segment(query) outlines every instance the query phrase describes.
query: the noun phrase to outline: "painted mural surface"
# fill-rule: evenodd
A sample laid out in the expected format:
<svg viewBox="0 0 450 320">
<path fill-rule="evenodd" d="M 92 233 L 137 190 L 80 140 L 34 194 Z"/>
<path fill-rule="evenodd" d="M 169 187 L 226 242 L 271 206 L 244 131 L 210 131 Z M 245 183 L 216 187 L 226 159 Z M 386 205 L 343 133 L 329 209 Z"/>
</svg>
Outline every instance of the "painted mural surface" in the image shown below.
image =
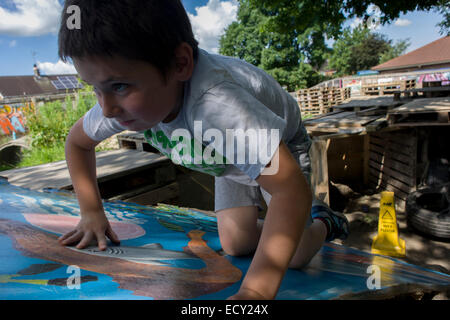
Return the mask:
<svg viewBox="0 0 450 320">
<path fill-rule="evenodd" d="M 104 207 L 113 228 L 121 240 L 120 246 L 110 246 L 105 252 L 99 252 L 95 246 L 80 250 L 59 245 L 56 239 L 62 234 L 74 227 L 79 219 L 79 211 L 76 199 L 72 195 L 53 191 L 37 192 L 15 187 L 0 178 L 0 299 L 225 299 L 236 292 L 251 261 L 251 257 L 236 258 L 222 255 L 215 219 L 199 212 L 168 206 L 153 208 L 121 202 L 105 202 Z M 381 288 L 408 282 L 424 284 L 450 284 L 450 276 L 403 263 L 394 259 L 372 255 L 334 244 L 326 244 L 306 270 L 288 270 L 276 299 L 332 299 L 344 294 L 368 291 L 369 267 L 375 265 L 381 269 Z"/>
<path fill-rule="evenodd" d="M 0 104 L 0 135 L 6 136 L 10 136 L 15 138 L 16 136 L 23 135 L 26 131 L 25 119 L 24 112 L 27 109 L 34 108 L 33 103 L 27 103 L 25 104 L 3 105 Z"/>
</svg>

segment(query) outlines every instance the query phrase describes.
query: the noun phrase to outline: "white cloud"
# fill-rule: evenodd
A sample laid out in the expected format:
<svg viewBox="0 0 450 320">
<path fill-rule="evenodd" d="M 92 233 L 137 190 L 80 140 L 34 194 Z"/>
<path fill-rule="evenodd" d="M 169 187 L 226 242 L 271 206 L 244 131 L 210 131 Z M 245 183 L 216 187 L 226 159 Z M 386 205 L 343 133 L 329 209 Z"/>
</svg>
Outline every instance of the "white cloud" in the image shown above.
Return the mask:
<svg viewBox="0 0 450 320">
<path fill-rule="evenodd" d="M 64 63 L 61 59 L 57 63 L 47 62 L 38 62 L 37 65 L 40 70 L 41 74 L 45 75 L 58 74 L 77 74 L 75 67 L 71 64 Z"/>
<path fill-rule="evenodd" d="M 350 24 L 350 27 L 352 30 L 364 24 L 366 26 L 371 30 L 379 30 L 381 27 L 380 21 L 378 17 L 374 16 L 372 16 L 366 21 L 365 21 L 362 19 L 357 17 L 352 20 Z"/>
<path fill-rule="evenodd" d="M 403 27 L 408 26 L 412 23 L 411 21 L 407 19 L 403 19 L 399 18 L 400 19 L 395 20 L 394 25 L 399 27 Z"/>
<path fill-rule="evenodd" d="M 353 19 L 350 25 L 350 28 L 353 29 L 354 29 L 360 26 L 363 22 L 364 21 L 360 18 L 357 17 Z"/>
<path fill-rule="evenodd" d="M 17 46 L 17 40 L 13 40 L 9 42 L 9 47 L 12 47 L 10 48 L 15 47 Z"/>
<path fill-rule="evenodd" d="M 195 37 L 199 41 L 199 45 L 201 48 L 214 53 L 218 52 L 220 36 L 224 33 L 225 28 L 234 21 L 236 20 L 238 7 L 238 1 L 236 0 L 225 1 L 215 0 L 209 0 L 205 6 L 199 7 L 196 8 L 196 15 L 188 14 L 190 19 Z"/>
<path fill-rule="evenodd" d="M 0 34 L 15 36 L 38 36 L 50 33 L 56 34 L 58 30 L 60 16 L 62 8 L 58 0 L 11 0 L 17 9 L 13 11 L 0 7 Z"/>
</svg>

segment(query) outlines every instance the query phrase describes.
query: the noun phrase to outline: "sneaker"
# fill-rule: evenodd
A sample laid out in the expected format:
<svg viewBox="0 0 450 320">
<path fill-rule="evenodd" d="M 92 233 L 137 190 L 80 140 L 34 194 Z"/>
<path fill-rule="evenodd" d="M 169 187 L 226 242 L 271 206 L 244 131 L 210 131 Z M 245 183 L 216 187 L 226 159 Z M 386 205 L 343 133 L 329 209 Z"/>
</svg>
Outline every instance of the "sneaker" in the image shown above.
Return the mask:
<svg viewBox="0 0 450 320">
<path fill-rule="evenodd" d="M 344 214 L 339 212 L 335 212 L 326 204 L 320 200 L 314 199 L 312 204 L 311 215 L 313 219 L 317 218 L 327 220 L 330 225 L 329 231 L 327 235 L 326 241 L 331 241 L 337 238 L 343 240 L 347 238 L 349 233 L 349 224 L 347 219 Z"/>
</svg>

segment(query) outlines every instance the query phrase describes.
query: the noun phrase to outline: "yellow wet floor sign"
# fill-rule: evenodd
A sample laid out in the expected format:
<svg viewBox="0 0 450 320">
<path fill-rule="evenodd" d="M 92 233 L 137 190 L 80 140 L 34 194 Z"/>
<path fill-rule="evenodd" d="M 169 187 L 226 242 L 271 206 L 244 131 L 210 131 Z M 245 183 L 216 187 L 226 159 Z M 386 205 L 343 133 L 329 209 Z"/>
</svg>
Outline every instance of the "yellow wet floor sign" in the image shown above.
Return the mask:
<svg viewBox="0 0 450 320">
<path fill-rule="evenodd" d="M 404 257 L 406 254 L 405 245 L 405 241 L 398 236 L 398 229 L 395 211 L 394 198 L 394 192 L 385 191 L 381 194 L 379 218 L 378 229 L 378 235 L 373 239 L 372 246 L 372 253 L 399 257 Z"/>
</svg>

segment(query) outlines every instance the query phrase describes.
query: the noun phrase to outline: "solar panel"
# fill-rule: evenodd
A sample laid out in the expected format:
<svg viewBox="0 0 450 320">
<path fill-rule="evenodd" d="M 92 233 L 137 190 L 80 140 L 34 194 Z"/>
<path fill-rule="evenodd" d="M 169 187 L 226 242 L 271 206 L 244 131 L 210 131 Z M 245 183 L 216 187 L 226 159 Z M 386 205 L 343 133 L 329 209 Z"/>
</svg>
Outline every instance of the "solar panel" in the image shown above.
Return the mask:
<svg viewBox="0 0 450 320">
<path fill-rule="evenodd" d="M 66 87 L 58 80 L 54 80 L 56 81 L 51 81 L 54 87 L 59 90 L 66 89 Z"/>
<path fill-rule="evenodd" d="M 57 76 L 58 80 L 63 80 L 72 81 L 72 80 L 76 82 L 77 80 L 78 79 L 74 76 L 58 76 L 58 78 Z"/>
<path fill-rule="evenodd" d="M 55 88 L 59 90 L 68 89 L 72 89 L 83 88 L 83 84 L 79 83 L 77 77 L 73 76 L 58 76 L 56 80 L 51 81 Z"/>
</svg>

